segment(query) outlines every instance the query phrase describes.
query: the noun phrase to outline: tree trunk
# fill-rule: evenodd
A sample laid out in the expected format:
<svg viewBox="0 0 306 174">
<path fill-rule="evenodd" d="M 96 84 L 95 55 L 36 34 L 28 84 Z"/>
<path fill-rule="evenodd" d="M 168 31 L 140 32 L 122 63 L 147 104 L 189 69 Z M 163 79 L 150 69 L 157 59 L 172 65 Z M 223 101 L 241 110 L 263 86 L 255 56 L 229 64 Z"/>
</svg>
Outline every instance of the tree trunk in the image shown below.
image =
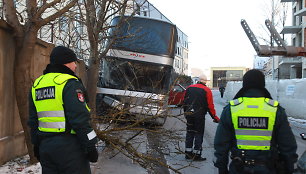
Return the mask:
<svg viewBox="0 0 306 174">
<path fill-rule="evenodd" d="M 16 48 L 16 54 L 17 52 L 14 71 L 14 75 L 15 89 L 17 103 L 21 122 L 24 132 L 26 143 L 30 157 L 30 162 L 33 163 L 37 162 L 36 158 L 34 158 L 34 154 L 30 138 L 30 131 L 27 125 L 28 118 L 29 112 L 28 107 L 29 103 L 28 101 L 28 97 L 32 82 L 31 79 L 31 64 L 32 58 L 34 54 L 34 47 L 35 47 L 37 31 L 30 29 L 24 37 L 22 41 L 16 39 L 17 44 L 21 42 L 23 44 Z"/>
<path fill-rule="evenodd" d="M 89 105 L 91 109 L 91 118 L 94 119 L 96 115 L 96 95 L 97 87 L 98 75 L 98 71 L 99 63 L 93 63 L 90 67 L 87 75 L 88 79 L 87 84 L 87 89 L 89 97 Z M 94 123 L 93 126 L 95 129 Z"/>
</svg>

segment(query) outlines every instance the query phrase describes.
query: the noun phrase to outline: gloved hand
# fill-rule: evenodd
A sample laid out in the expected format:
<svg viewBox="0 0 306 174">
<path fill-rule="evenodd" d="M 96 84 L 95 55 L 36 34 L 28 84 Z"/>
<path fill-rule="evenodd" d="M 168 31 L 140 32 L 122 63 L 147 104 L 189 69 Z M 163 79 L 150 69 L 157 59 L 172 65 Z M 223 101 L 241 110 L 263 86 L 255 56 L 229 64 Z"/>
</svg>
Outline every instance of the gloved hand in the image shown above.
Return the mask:
<svg viewBox="0 0 306 174">
<path fill-rule="evenodd" d="M 92 162 L 97 162 L 98 158 L 98 152 L 96 148 L 94 148 L 96 147 L 92 148 L 88 151 L 87 156 L 89 161 Z"/>
<path fill-rule="evenodd" d="M 214 117 L 213 115 L 213 122 L 218 123 L 220 122 L 220 118 L 219 117 L 215 115 Z"/>
<path fill-rule="evenodd" d="M 39 146 L 35 145 L 34 145 L 34 156 L 38 159 L 36 160 L 40 161 Z"/>
</svg>

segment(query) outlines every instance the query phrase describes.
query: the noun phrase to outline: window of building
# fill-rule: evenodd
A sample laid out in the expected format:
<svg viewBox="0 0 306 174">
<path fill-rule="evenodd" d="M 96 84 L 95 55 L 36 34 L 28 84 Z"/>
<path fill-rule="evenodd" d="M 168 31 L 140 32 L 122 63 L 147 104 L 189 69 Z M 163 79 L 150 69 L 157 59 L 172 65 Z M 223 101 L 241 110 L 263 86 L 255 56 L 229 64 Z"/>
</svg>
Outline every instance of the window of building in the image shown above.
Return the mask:
<svg viewBox="0 0 306 174">
<path fill-rule="evenodd" d="M 299 18 L 299 22 L 298 25 L 302 25 L 303 23 L 303 19 L 302 21 L 303 17 L 301 16 L 297 17 Z"/>
<path fill-rule="evenodd" d="M 294 15 L 295 11 L 296 13 L 296 6 L 293 10 L 293 15 L 292 13 L 293 19 L 293 25 L 297 25 L 296 21 L 297 17 L 295 16 Z"/>
<path fill-rule="evenodd" d="M 84 27 L 82 23 L 80 21 L 81 19 L 80 14 L 76 14 L 78 15 L 75 15 L 74 25 L 75 25 L 76 32 L 81 35 L 83 34 L 83 27 Z"/>
<path fill-rule="evenodd" d="M 136 14 L 139 15 L 140 15 L 140 6 L 137 2 L 136 4 Z"/>
<path fill-rule="evenodd" d="M 304 9 L 303 8 L 303 1 L 305 0 L 300 0 L 298 1 L 299 9 L 300 10 Z"/>
<path fill-rule="evenodd" d="M 296 38 L 293 38 L 293 46 L 296 46 Z"/>
<path fill-rule="evenodd" d="M 4 2 L 0 1 L 0 19 L 3 18 L 4 14 L 3 13 L 3 3 Z"/>
<path fill-rule="evenodd" d="M 175 63 L 175 67 L 179 68 L 179 60 L 178 62 L 177 58 L 175 62 L 177 63 Z"/>
<path fill-rule="evenodd" d="M 302 46 L 302 34 L 300 31 L 297 35 L 297 42 L 298 40 L 297 46 L 300 47 Z"/>
<path fill-rule="evenodd" d="M 65 16 L 61 16 L 59 19 L 59 30 L 62 31 L 67 31 L 68 27 L 68 18 Z"/>
</svg>

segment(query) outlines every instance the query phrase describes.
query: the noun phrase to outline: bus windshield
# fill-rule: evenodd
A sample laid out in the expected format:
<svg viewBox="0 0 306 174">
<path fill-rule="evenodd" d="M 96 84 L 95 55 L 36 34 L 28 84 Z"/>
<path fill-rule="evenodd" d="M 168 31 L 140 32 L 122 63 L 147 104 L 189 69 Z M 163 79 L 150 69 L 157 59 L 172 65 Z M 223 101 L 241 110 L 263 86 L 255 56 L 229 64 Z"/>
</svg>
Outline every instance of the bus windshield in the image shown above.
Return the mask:
<svg viewBox="0 0 306 174">
<path fill-rule="evenodd" d="M 135 52 L 148 54 L 155 55 L 166 55 L 169 57 L 174 57 L 175 53 L 175 47 L 177 36 L 177 31 L 175 25 L 165 22 L 146 18 L 132 17 L 125 17 L 124 22 L 117 27 L 111 30 L 111 35 L 116 36 L 116 40 L 113 44 L 111 48 L 116 49 Z M 115 26 L 119 23 L 120 17 L 115 17 L 113 20 L 112 25 Z"/>
<path fill-rule="evenodd" d="M 169 91 L 169 83 L 171 68 L 170 66 L 161 65 L 144 63 L 145 62 L 130 61 L 123 59 L 109 58 L 105 58 L 102 63 L 102 71 L 101 76 L 103 80 L 100 81 L 99 86 L 103 88 L 112 88 L 124 90 L 144 92 L 150 93 L 165 94 Z"/>
</svg>

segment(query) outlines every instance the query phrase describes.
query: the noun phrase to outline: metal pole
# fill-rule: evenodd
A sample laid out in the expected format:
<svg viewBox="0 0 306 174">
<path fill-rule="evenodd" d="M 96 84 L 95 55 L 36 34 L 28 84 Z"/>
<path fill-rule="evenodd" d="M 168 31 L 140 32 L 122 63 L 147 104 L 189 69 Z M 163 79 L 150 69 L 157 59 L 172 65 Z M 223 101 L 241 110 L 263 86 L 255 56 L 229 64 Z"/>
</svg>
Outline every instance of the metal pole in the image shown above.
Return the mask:
<svg viewBox="0 0 306 174">
<path fill-rule="evenodd" d="M 272 56 L 272 77 L 273 81 L 275 78 L 275 74 L 274 69 L 275 69 L 274 64 L 274 56 Z M 274 27 L 274 11 L 275 13 L 274 4 L 274 0 L 272 0 L 272 24 Z M 271 45 L 273 48 L 273 38 L 271 33 Z"/>
</svg>

